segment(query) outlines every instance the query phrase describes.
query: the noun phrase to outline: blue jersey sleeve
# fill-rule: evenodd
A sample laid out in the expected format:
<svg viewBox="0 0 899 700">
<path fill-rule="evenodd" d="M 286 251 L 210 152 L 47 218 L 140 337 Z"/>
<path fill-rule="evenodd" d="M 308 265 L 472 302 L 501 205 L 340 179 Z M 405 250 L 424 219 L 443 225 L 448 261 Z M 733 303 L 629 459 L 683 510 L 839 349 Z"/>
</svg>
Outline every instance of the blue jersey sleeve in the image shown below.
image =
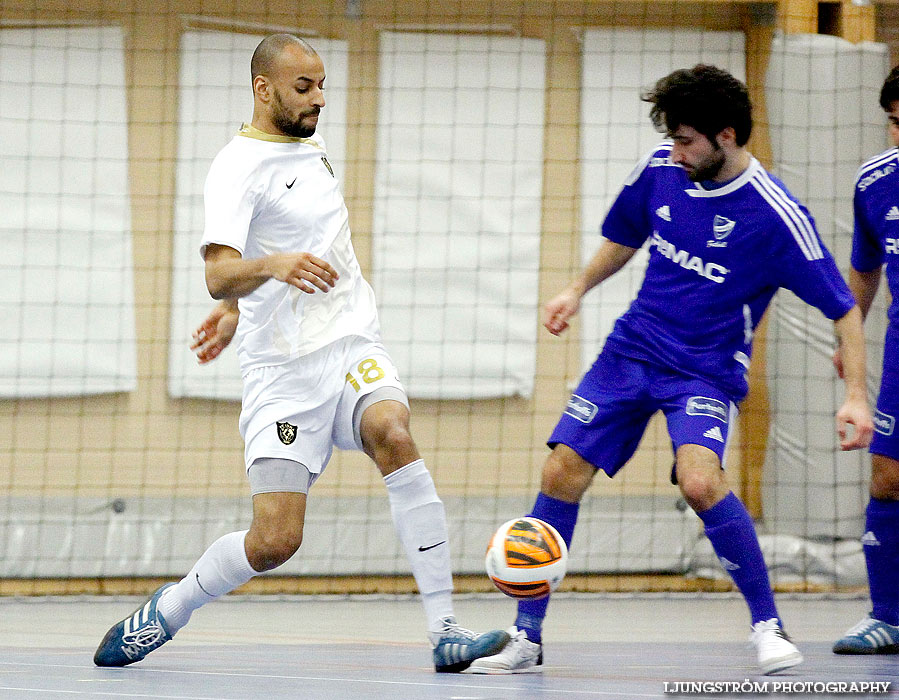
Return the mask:
<svg viewBox="0 0 899 700">
<path fill-rule="evenodd" d="M 860 272 L 868 272 L 880 268 L 884 261 L 884 251 L 876 231 L 870 223 L 865 198 L 860 190 L 856 188 L 853 202 L 854 214 L 854 229 L 851 258 L 851 264 L 854 269 Z"/>
<path fill-rule="evenodd" d="M 836 320 L 842 317 L 855 305 L 855 301 L 830 252 L 823 244 L 817 231 L 813 219 L 805 207 L 794 202 L 794 208 L 787 220 L 779 220 L 782 244 L 775 262 L 780 271 L 780 286 L 789 289 L 805 302 L 817 308 L 829 319 Z"/>
<path fill-rule="evenodd" d="M 651 228 L 646 201 L 652 175 L 649 165 L 655 152 L 647 155 L 635 168 L 629 176 L 606 216 L 601 228 L 602 235 L 613 242 L 633 248 L 640 248 L 651 233 Z"/>
</svg>

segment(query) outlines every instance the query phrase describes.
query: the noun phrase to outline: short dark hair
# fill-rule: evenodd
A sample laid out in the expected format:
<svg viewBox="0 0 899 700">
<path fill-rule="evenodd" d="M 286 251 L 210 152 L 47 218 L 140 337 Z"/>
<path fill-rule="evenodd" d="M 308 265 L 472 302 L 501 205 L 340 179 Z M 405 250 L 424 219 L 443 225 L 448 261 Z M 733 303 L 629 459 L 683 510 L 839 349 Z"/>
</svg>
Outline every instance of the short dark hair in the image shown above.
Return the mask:
<svg viewBox="0 0 899 700">
<path fill-rule="evenodd" d="M 882 87 L 879 100 L 880 105 L 884 111 L 891 111 L 893 103 L 899 101 L 899 65 L 891 70 Z"/>
<path fill-rule="evenodd" d="M 729 126 L 735 131 L 737 145 L 742 146 L 748 141 L 752 128 L 752 106 L 746 86 L 728 72 L 712 65 L 698 64 L 692 68 L 677 70 L 658 80 L 651 90 L 645 92 L 640 99 L 653 104 L 649 117 L 658 131 L 672 135 L 680 126 L 690 126 L 713 142 L 716 135 Z"/>
<path fill-rule="evenodd" d="M 255 80 L 258 75 L 268 75 L 272 70 L 275 61 L 287 45 L 298 44 L 308 55 L 315 55 L 316 53 L 312 46 L 305 40 L 287 33 L 268 35 L 257 46 L 251 59 L 251 80 Z"/>
</svg>

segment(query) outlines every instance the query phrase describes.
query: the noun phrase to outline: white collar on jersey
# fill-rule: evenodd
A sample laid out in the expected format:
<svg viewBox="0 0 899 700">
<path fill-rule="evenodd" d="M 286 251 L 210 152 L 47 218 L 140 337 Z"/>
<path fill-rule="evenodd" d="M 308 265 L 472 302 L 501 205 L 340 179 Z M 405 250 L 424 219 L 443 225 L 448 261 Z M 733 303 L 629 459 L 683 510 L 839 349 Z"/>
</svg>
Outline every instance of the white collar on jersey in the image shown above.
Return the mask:
<svg viewBox="0 0 899 700">
<path fill-rule="evenodd" d="M 282 143 L 301 143 L 313 146 L 320 149 L 321 145 L 312 139 L 292 136 L 267 133 L 249 124 L 243 123 L 237 133 L 241 136 L 269 142 Z"/>
<path fill-rule="evenodd" d="M 735 191 L 747 183 L 758 171 L 761 167 L 759 162 L 754 156 L 750 156 L 750 162 L 746 169 L 737 177 L 722 187 L 711 189 L 704 189 L 700 183 L 692 183 L 695 187 L 685 190 L 688 195 L 692 197 L 715 197 L 727 195 Z"/>
</svg>

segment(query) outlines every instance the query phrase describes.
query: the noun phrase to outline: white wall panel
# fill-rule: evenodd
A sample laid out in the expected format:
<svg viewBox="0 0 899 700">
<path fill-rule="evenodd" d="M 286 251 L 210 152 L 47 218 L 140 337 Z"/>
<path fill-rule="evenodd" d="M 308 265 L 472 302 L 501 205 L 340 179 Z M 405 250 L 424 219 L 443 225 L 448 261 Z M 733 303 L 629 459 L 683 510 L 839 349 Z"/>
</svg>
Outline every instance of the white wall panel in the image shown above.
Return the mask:
<svg viewBox="0 0 899 700">
<path fill-rule="evenodd" d="M 385 342 L 412 397 L 452 399 L 528 395 L 534 391 L 543 156 L 545 48 L 543 41 L 508 37 L 381 32 L 380 91 L 374 226 L 373 275 Z"/>
<path fill-rule="evenodd" d="M 124 56 L 122 30 L 117 27 L 0 29 L 0 122 L 4 125 L 0 146 L 0 238 L 3 242 L 0 260 L 0 397 L 21 397 L 76 395 L 126 391 L 136 387 L 136 354 Z"/>
</svg>

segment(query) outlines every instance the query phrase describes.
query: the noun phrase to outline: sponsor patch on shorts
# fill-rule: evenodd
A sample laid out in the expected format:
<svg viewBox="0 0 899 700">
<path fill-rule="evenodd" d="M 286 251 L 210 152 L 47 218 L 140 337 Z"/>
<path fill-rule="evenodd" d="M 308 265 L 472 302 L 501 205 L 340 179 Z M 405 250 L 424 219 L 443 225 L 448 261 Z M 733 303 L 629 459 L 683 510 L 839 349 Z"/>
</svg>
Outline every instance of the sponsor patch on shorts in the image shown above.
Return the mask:
<svg viewBox="0 0 899 700">
<path fill-rule="evenodd" d="M 564 413 L 585 424 L 589 423 L 595 416 L 598 410 L 596 405 L 589 401 L 579 396 L 573 394 L 570 398 Z"/>
<path fill-rule="evenodd" d="M 727 424 L 729 412 L 727 405 L 723 402 L 712 398 L 697 396 L 693 396 L 688 399 L 686 406 L 686 415 L 707 416 L 715 418 Z"/>
<path fill-rule="evenodd" d="M 876 410 L 873 419 L 875 432 L 888 436 L 893 434 L 895 426 L 895 417 L 884 413 L 880 410 Z"/>
</svg>

